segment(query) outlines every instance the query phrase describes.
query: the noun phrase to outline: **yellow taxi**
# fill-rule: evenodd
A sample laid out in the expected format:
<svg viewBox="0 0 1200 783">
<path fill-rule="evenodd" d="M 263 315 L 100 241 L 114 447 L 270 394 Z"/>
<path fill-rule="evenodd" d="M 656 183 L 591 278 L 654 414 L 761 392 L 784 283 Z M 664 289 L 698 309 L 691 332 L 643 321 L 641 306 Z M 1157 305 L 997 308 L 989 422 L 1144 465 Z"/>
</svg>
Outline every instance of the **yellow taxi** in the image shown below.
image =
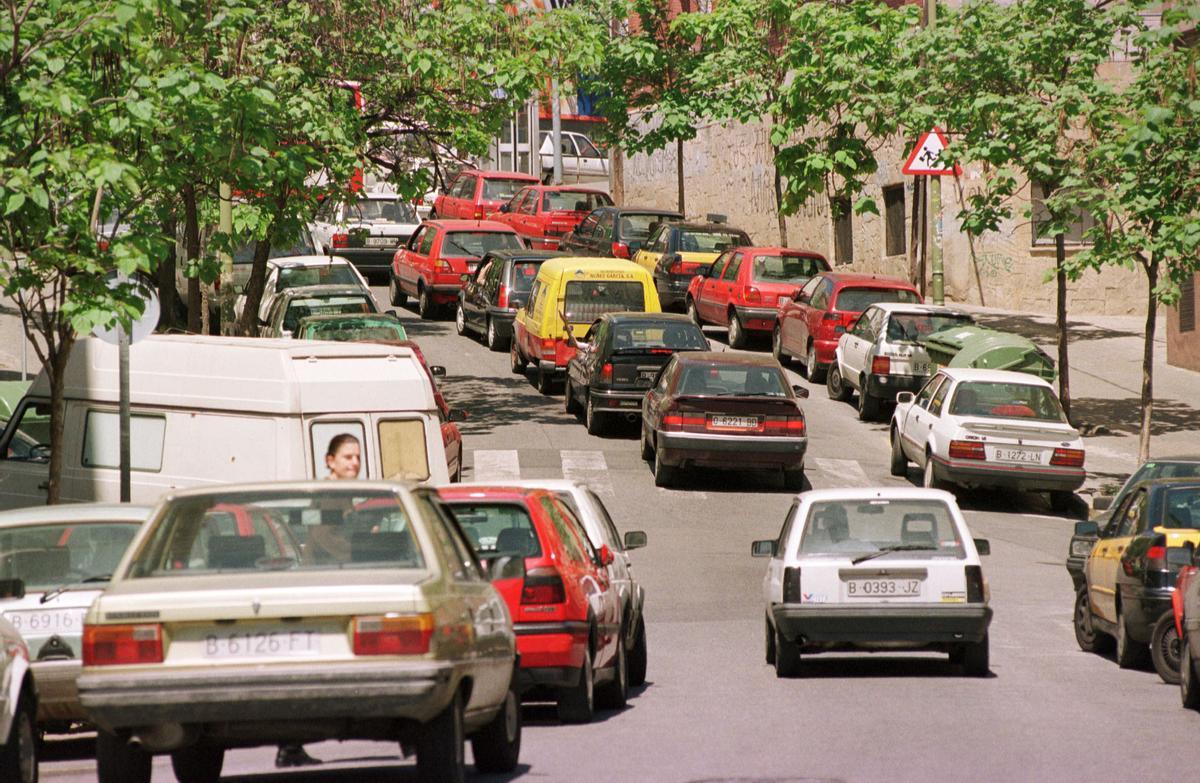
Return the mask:
<svg viewBox="0 0 1200 783">
<path fill-rule="evenodd" d="M 700 267 L 710 265 L 723 251 L 733 247 L 750 246 L 754 244 L 747 233 L 726 224 L 724 215 L 708 214 L 706 222 L 693 222 L 675 221 L 657 224 L 646 242 L 631 259 L 652 275 L 663 311 L 683 311 L 688 285 Z"/>
<path fill-rule="evenodd" d="M 550 393 L 559 378 L 564 376 L 567 365 L 575 352 L 573 341 L 568 339 L 568 329 L 573 338 L 580 338 L 598 317 L 608 312 L 661 312 L 661 307 L 650 272 L 630 261 L 600 258 L 567 257 L 551 259 L 543 263 L 531 289 L 526 306 L 518 311 L 514 320 L 514 336 L 510 350 L 511 366 L 514 373 L 523 375 L 528 364 L 536 367 L 536 387 L 544 394 Z"/>
</svg>

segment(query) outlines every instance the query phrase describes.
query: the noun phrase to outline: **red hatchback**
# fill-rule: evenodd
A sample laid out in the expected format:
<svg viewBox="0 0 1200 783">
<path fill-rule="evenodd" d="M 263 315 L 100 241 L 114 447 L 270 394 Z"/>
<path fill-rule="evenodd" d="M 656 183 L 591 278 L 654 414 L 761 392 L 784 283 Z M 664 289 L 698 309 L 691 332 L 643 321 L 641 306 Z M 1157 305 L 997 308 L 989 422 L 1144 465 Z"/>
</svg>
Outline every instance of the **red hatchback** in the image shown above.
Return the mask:
<svg viewBox="0 0 1200 783">
<path fill-rule="evenodd" d="M 564 236 L 574 230 L 593 209 L 612 205 L 613 201 L 606 192 L 570 186 L 548 186 L 538 185 L 523 188 L 497 211 L 489 215 L 487 219 L 511 225 L 535 250 L 556 250 Z"/>
<path fill-rule="evenodd" d="M 701 267 L 689 285 L 686 297 L 686 307 L 689 314 L 698 324 L 711 323 L 728 327 L 730 348 L 743 348 L 752 334 L 770 335 L 775 325 L 779 298 L 790 296 L 816 274 L 830 269 L 827 259 L 816 253 L 781 247 L 737 247 L 723 252 L 709 267 Z"/>
<path fill-rule="evenodd" d="M 607 567 L 615 557 L 606 545 L 595 552 L 579 522 L 553 493 L 545 490 L 470 485 L 440 488 L 440 494 L 449 505 L 480 559 L 494 567 L 498 557 L 523 558 L 523 575 L 501 576 L 493 581 L 509 607 L 517 639 L 520 662 L 520 682 L 527 698 L 534 700 L 547 696 L 556 701 L 560 719 L 569 722 L 590 722 L 596 706 L 619 709 L 625 705 L 628 681 L 619 596 L 607 577 Z"/>
<path fill-rule="evenodd" d="M 523 187 L 540 182 L 537 177 L 519 172 L 497 171 L 482 171 L 470 169 L 462 171 L 452 179 L 446 189 L 436 197 L 429 219 L 465 219 L 482 220 L 488 214 L 495 211 Z"/>
<path fill-rule="evenodd" d="M 486 253 L 499 250 L 524 250 L 526 245 L 510 226 L 490 221 L 438 220 L 423 223 L 404 246 L 394 254 L 389 277 L 389 298 L 392 305 L 401 307 L 410 295 L 417 299 L 418 311 L 422 318 L 432 318 L 438 308 L 456 302 L 460 291 Z"/>
<path fill-rule="evenodd" d="M 773 334 L 773 355 L 785 366 L 791 357 L 803 357 L 804 375 L 811 383 L 823 383 L 827 367 L 832 362 L 839 338 L 869 305 L 885 302 L 919 303 L 923 301 L 917 289 L 903 279 L 863 274 L 824 272 L 810 280 L 789 298 L 780 299 Z"/>
</svg>

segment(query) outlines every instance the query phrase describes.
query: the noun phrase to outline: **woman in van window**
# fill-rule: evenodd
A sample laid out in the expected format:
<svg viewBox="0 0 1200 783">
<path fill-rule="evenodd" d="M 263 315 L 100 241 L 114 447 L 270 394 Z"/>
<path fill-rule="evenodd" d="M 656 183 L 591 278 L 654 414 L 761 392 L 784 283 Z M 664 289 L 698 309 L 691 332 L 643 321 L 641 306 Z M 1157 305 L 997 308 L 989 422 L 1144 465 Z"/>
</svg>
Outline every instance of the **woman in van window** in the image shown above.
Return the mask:
<svg viewBox="0 0 1200 783">
<path fill-rule="evenodd" d="M 326 478 L 336 480 L 357 479 L 360 471 L 361 461 L 361 449 L 359 440 L 356 436 L 348 433 L 342 433 L 331 439 L 324 459 L 329 472 Z"/>
</svg>

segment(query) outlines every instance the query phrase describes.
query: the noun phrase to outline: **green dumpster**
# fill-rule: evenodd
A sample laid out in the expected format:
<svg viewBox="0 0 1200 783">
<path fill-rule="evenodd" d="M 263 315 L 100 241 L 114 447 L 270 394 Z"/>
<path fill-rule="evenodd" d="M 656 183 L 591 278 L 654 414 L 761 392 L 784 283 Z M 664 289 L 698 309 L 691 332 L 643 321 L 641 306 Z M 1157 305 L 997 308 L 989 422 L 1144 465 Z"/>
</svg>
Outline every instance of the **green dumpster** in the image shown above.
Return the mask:
<svg viewBox="0 0 1200 783">
<path fill-rule="evenodd" d="M 0 381 L 0 423 L 11 417 L 17 406 L 31 385 L 32 381 Z"/>
<path fill-rule="evenodd" d="M 1052 382 L 1056 376 L 1054 361 L 1032 341 L 1018 335 L 977 326 L 962 326 L 942 330 L 929 335 L 922 340 L 931 361 L 938 365 L 953 367 L 967 367 L 1025 372 Z"/>
</svg>

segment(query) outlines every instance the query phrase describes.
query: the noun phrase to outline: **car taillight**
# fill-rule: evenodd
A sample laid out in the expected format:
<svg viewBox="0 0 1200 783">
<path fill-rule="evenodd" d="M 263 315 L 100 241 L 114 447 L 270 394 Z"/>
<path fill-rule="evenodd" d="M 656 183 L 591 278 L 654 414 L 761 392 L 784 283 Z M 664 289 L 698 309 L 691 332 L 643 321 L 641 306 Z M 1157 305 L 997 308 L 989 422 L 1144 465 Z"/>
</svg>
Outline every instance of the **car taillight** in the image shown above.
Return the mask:
<svg viewBox="0 0 1200 783">
<path fill-rule="evenodd" d="M 1053 453 L 1050 464 L 1055 466 L 1074 467 L 1080 467 L 1084 466 L 1085 454 L 1084 450 L 1076 449 L 1056 448 Z"/>
<path fill-rule="evenodd" d="M 871 370 L 872 374 L 886 375 L 890 373 L 890 358 L 886 356 L 876 356 L 872 359 Z"/>
<path fill-rule="evenodd" d="M 599 381 L 606 384 L 611 384 L 613 377 L 613 365 L 610 363 L 605 363 L 601 368 Z"/>
<path fill-rule="evenodd" d="M 985 449 L 983 443 L 976 441 L 951 440 L 949 447 L 949 457 L 952 459 L 961 459 L 982 460 L 986 459 Z"/>
<path fill-rule="evenodd" d="M 559 604 L 565 602 L 565 591 L 561 575 L 555 567 L 537 567 L 528 571 L 525 577 L 521 597 L 521 604 Z"/>
<path fill-rule="evenodd" d="M 331 242 L 331 247 L 336 248 L 345 248 L 349 247 L 349 233 L 336 233 L 332 235 Z"/>
<path fill-rule="evenodd" d="M 664 415 L 661 421 L 661 429 L 668 431 L 677 431 L 682 430 L 683 424 L 683 416 L 677 413 L 673 413 Z"/>
<path fill-rule="evenodd" d="M 541 355 L 543 359 L 548 359 L 552 360 L 556 358 L 556 341 L 551 338 L 544 338 L 541 342 Z"/>
<path fill-rule="evenodd" d="M 163 662 L 162 629 L 160 624 L 140 624 L 136 625 L 84 625 L 82 658 L 84 666 L 119 665 L 158 663 Z"/>
<path fill-rule="evenodd" d="M 436 263 L 436 267 L 437 271 L 444 272 L 452 272 L 453 268 L 449 261 L 443 258 L 439 258 Z"/>
<path fill-rule="evenodd" d="M 783 580 L 783 603 L 800 603 L 802 599 L 801 588 L 801 569 L 797 567 L 788 567 L 784 569 Z"/>
<path fill-rule="evenodd" d="M 680 275 L 685 273 L 684 262 L 680 259 L 676 259 L 668 268 L 668 273 L 676 275 Z"/>
<path fill-rule="evenodd" d="M 747 302 L 757 303 L 762 301 L 761 293 L 757 288 L 751 287 L 747 287 L 743 293 L 743 299 Z"/>
<path fill-rule="evenodd" d="M 764 432 L 774 434 L 778 434 L 798 436 L 803 436 L 806 431 L 806 425 L 804 416 L 788 417 L 770 418 L 764 422 Z"/>
<path fill-rule="evenodd" d="M 1153 545 L 1147 549 L 1145 557 L 1147 569 L 1160 570 L 1167 570 L 1167 548 L 1163 545 Z"/>
<path fill-rule="evenodd" d="M 502 283 L 499 289 L 497 306 L 501 308 L 508 308 L 508 287 Z"/>
<path fill-rule="evenodd" d="M 354 617 L 353 642 L 354 655 L 420 655 L 428 652 L 434 629 L 434 617 L 429 613 L 411 615 L 385 615 Z"/>
<path fill-rule="evenodd" d="M 610 250 L 614 258 L 629 259 L 631 256 L 628 244 L 621 242 L 612 242 Z"/>
<path fill-rule="evenodd" d="M 476 208 L 474 212 L 474 220 L 484 220 L 484 212 L 481 208 Z"/>
<path fill-rule="evenodd" d="M 977 565 L 967 565 L 965 569 L 967 593 L 967 601 L 970 603 L 983 603 L 986 599 L 986 589 L 981 567 Z"/>
</svg>

